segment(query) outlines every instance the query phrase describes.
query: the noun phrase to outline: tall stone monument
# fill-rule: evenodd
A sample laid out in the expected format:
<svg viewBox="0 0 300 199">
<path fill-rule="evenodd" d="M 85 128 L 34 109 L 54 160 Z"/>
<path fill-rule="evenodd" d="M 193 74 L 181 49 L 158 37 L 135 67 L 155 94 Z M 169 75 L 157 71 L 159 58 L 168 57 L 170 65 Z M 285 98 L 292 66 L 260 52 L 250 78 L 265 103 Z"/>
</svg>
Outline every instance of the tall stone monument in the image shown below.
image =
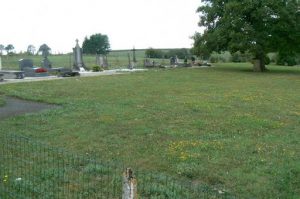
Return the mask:
<svg viewBox="0 0 300 199">
<path fill-rule="evenodd" d="M 81 49 L 78 43 L 79 41 L 80 40 L 76 39 L 76 45 L 74 49 L 73 47 L 73 59 L 74 57 L 73 64 L 73 69 L 76 71 L 86 71 L 87 69 L 83 61 L 82 52 L 82 47 Z"/>
<path fill-rule="evenodd" d="M 131 57 L 129 52 L 128 55 L 128 63 L 129 61 L 128 65 L 128 69 L 132 70 L 134 68 L 134 64 L 131 60 Z"/>
<path fill-rule="evenodd" d="M 136 57 L 135 51 L 136 51 L 134 46 L 132 50 L 133 52 L 133 62 L 136 63 L 137 62 Z"/>
<path fill-rule="evenodd" d="M 0 72 L 2 69 L 2 60 L 0 55 Z"/>
</svg>

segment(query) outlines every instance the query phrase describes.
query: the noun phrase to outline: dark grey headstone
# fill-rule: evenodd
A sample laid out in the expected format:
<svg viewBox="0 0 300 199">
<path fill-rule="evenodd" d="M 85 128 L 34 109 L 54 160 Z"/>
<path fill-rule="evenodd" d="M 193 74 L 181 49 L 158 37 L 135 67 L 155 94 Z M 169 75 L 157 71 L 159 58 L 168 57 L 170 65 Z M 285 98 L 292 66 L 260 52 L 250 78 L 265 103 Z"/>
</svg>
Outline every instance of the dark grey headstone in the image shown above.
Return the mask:
<svg viewBox="0 0 300 199">
<path fill-rule="evenodd" d="M 42 61 L 42 67 L 41 65 L 42 68 L 51 69 L 52 68 L 52 64 L 48 58 L 46 56 Z"/>
<path fill-rule="evenodd" d="M 20 59 L 19 62 L 19 67 L 21 71 L 24 71 L 28 69 L 32 69 L 33 67 L 33 61 L 30 59 Z"/>
<path fill-rule="evenodd" d="M 170 60 L 170 65 L 175 65 L 176 62 L 175 57 L 171 57 Z"/>
</svg>

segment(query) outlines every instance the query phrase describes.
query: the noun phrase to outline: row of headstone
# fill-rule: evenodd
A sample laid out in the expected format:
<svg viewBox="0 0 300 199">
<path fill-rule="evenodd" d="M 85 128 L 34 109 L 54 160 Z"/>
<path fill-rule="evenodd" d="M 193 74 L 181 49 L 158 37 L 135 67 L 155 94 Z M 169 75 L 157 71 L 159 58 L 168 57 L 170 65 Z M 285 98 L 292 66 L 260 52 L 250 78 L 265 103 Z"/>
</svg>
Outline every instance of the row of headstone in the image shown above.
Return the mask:
<svg viewBox="0 0 300 199">
<path fill-rule="evenodd" d="M 52 68 L 52 64 L 48 58 L 48 53 L 42 53 L 43 59 L 41 63 L 41 67 L 35 67 L 33 64 L 33 60 L 31 59 L 20 59 L 19 62 L 19 67 L 20 71 L 23 71 L 25 76 L 30 77 L 35 77 L 48 76 L 48 70 Z"/>
<path fill-rule="evenodd" d="M 41 67 L 37 67 L 33 65 L 33 60 L 29 59 L 20 59 L 19 62 L 19 69 L 25 73 L 25 76 L 30 77 L 48 76 L 50 74 L 47 72 L 53 72 L 58 73 L 63 76 L 75 76 L 79 74 L 77 71 L 85 71 L 86 69 L 84 62 L 83 64 L 82 53 L 82 49 L 79 47 L 78 40 L 76 40 L 76 45 L 73 49 L 74 60 L 73 61 L 73 68 L 74 72 L 71 70 L 67 68 L 53 68 L 52 65 L 51 61 L 48 59 L 47 54 L 43 54 L 43 59 L 41 63 Z"/>
<path fill-rule="evenodd" d="M 41 63 L 41 67 L 34 66 L 33 61 L 32 59 L 20 59 L 19 62 L 19 70 L 21 71 L 2 71 L 1 76 L 1 77 L 11 75 L 15 76 L 15 78 L 20 79 L 25 77 L 23 76 L 32 77 L 48 76 L 50 74 L 47 72 L 52 72 L 60 74 L 62 76 L 74 76 L 79 75 L 78 71 L 83 71 L 87 70 L 82 58 L 82 49 L 79 47 L 78 40 L 76 40 L 76 45 L 74 49 L 73 47 L 73 72 L 71 69 L 67 68 L 54 68 L 53 69 L 51 61 L 47 58 L 48 54 L 44 53 L 43 55 L 43 59 Z M 107 58 L 102 58 L 102 62 L 101 60 L 103 66 L 107 66 Z M 2 66 L 1 57 L 0 58 L 0 71 L 2 70 Z"/>
<path fill-rule="evenodd" d="M 77 38 L 75 48 L 73 48 L 73 59 L 74 57 L 73 64 L 73 70 L 78 71 L 86 71 L 87 69 L 83 61 L 83 52 L 78 43 L 78 39 Z M 108 63 L 107 56 L 105 55 L 100 54 L 98 55 L 97 53 L 96 58 L 96 65 L 97 65 L 103 68 L 107 68 L 108 67 Z"/>
<path fill-rule="evenodd" d="M 144 67 L 148 68 L 157 67 L 161 67 L 164 66 L 160 63 L 155 61 L 151 61 L 149 58 L 145 58 L 144 61 Z"/>
<path fill-rule="evenodd" d="M 177 56 L 174 56 L 169 59 L 169 66 L 165 64 L 165 61 L 159 62 L 152 60 L 149 58 L 145 58 L 144 61 L 144 67 L 157 67 L 166 68 L 170 66 L 173 67 L 190 67 L 195 64 L 195 58 L 193 57 L 191 57 L 191 61 L 189 64 L 188 59 L 186 56 L 183 60 L 183 62 L 179 62 Z"/>
<path fill-rule="evenodd" d="M 20 59 L 19 62 L 19 67 L 20 71 L 23 71 L 25 76 L 28 77 L 36 77 L 47 76 L 49 75 L 48 72 L 47 68 L 41 67 L 34 67 L 33 62 L 31 59 Z"/>
</svg>

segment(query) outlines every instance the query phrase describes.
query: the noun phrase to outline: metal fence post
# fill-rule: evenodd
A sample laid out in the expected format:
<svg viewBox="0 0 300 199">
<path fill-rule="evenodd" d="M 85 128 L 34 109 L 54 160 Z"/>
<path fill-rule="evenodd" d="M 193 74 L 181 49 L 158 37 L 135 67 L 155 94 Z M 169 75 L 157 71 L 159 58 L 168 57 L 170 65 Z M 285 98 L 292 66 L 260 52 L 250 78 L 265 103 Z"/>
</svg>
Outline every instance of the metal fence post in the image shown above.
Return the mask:
<svg viewBox="0 0 300 199">
<path fill-rule="evenodd" d="M 137 182 L 135 178 L 133 177 L 133 173 L 131 169 L 130 168 L 126 168 L 125 172 L 123 174 L 123 186 L 122 195 L 122 199 L 137 199 Z"/>
</svg>

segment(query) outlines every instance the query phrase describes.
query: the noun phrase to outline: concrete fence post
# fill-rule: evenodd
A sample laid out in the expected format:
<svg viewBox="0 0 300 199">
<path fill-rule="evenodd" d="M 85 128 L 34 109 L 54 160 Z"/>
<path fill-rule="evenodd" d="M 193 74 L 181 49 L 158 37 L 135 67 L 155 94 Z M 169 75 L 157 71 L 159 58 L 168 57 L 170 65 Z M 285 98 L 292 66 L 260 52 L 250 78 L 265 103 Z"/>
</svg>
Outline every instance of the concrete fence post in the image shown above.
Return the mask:
<svg viewBox="0 0 300 199">
<path fill-rule="evenodd" d="M 131 169 L 127 167 L 123 174 L 123 188 L 122 199 L 137 199 L 137 182 L 135 178 L 133 177 L 133 173 Z"/>
</svg>

